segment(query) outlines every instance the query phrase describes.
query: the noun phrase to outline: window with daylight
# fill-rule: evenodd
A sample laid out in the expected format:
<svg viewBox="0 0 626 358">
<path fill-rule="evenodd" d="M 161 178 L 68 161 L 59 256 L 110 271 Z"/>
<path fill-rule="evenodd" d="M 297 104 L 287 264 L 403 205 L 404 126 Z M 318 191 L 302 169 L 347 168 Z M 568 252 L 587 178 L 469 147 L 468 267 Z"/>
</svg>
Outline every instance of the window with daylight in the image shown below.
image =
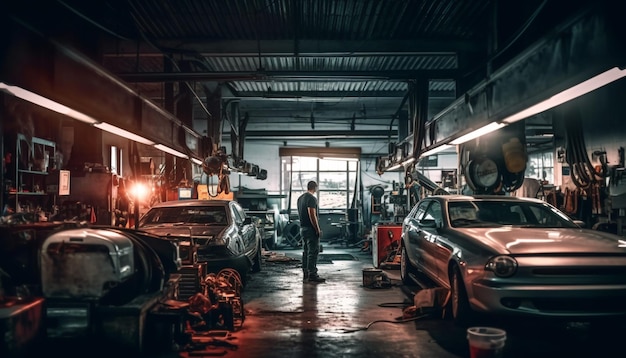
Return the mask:
<svg viewBox="0 0 626 358">
<path fill-rule="evenodd" d="M 285 207 L 289 206 L 292 210 L 296 210 L 298 197 L 307 191 L 307 183 L 312 180 L 318 183 L 317 199 L 320 210 L 327 209 L 336 209 L 347 210 L 355 194 L 355 186 L 357 178 L 358 160 L 349 158 L 336 158 L 322 159 L 314 157 L 300 156 L 281 156 L 281 171 L 282 175 L 281 186 L 281 192 L 290 202 L 285 202 Z M 288 195 L 291 189 L 291 196 Z"/>
<path fill-rule="evenodd" d="M 554 183 L 554 165 L 553 158 L 554 156 L 552 152 L 541 152 L 537 153 L 529 154 L 527 166 L 525 175 L 527 177 L 534 178 L 540 180 L 545 180 L 550 183 Z"/>
</svg>

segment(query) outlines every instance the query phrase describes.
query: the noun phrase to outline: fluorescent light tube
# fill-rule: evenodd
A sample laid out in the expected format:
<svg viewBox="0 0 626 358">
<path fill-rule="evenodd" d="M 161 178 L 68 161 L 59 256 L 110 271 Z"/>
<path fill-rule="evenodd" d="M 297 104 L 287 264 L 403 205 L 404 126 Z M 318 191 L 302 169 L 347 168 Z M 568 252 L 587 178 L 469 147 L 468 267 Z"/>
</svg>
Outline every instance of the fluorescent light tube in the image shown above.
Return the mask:
<svg viewBox="0 0 626 358">
<path fill-rule="evenodd" d="M 154 147 L 162 151 L 181 158 L 185 158 L 185 159 L 189 158 L 187 155 L 176 150 L 161 144 L 155 144 Z"/>
<path fill-rule="evenodd" d="M 148 145 L 153 145 L 155 143 L 145 138 L 125 130 L 107 123 L 97 123 L 93 125 L 102 130 L 137 142 Z"/>
<path fill-rule="evenodd" d="M 626 76 L 626 70 L 620 70 L 617 66 L 569 88 L 555 95 L 528 108 L 503 119 L 501 122 L 510 124 L 531 116 L 545 111 L 569 101 L 593 91 L 603 86 Z"/>
<path fill-rule="evenodd" d="M 506 126 L 507 124 L 495 122 L 492 122 L 478 129 L 464 135 L 449 142 L 454 145 L 462 144 L 466 142 L 497 130 L 501 128 Z"/>
<path fill-rule="evenodd" d="M 420 158 L 429 156 L 440 152 L 454 147 L 454 145 L 444 144 L 426 151 L 420 155 Z"/>
<path fill-rule="evenodd" d="M 400 164 L 404 166 L 412 163 L 415 161 L 415 158 L 413 157 L 411 157 L 407 159 Z"/>
<path fill-rule="evenodd" d="M 194 163 L 198 165 L 202 165 L 203 163 L 202 161 L 196 158 L 191 157 L 193 158 L 189 159 Z"/>
<path fill-rule="evenodd" d="M 99 123 L 99 121 L 83 113 L 76 111 L 66 106 L 37 94 L 16 86 L 8 85 L 0 81 L 0 90 L 2 90 L 17 97 L 27 101 L 45 108 L 89 124 L 94 124 Z"/>
<path fill-rule="evenodd" d="M 397 163 L 399 164 L 396 164 L 386 169 L 386 171 L 392 171 L 400 168 L 401 166 L 402 168 L 402 163 Z"/>
</svg>

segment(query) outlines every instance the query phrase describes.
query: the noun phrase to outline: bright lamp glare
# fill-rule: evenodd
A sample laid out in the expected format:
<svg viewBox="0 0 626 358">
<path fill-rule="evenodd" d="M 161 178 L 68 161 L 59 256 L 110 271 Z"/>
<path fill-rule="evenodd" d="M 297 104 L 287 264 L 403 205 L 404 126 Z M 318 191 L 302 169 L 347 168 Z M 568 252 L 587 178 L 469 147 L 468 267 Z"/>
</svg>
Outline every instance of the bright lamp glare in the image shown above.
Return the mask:
<svg viewBox="0 0 626 358">
<path fill-rule="evenodd" d="M 135 183 L 131 188 L 130 192 L 131 192 L 132 196 L 138 200 L 142 200 L 146 198 L 147 197 L 149 192 L 148 188 L 145 184 L 139 183 Z"/>
</svg>

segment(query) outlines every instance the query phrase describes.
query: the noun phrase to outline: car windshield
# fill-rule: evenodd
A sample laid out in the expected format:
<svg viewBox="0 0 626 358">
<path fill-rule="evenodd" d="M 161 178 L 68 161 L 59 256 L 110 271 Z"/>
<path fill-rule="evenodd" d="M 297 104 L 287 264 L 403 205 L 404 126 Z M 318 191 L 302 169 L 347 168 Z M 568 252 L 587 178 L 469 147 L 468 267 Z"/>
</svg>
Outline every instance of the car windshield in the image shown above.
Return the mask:
<svg viewBox="0 0 626 358">
<path fill-rule="evenodd" d="M 150 209 L 141 219 L 139 225 L 141 227 L 172 224 L 173 225 L 179 224 L 220 225 L 226 225 L 228 222 L 225 207 L 219 206 L 210 207 L 204 206 L 186 206 L 182 207 L 163 207 Z"/>
<path fill-rule="evenodd" d="M 448 207 L 450 225 L 457 228 L 466 227 L 494 227 L 508 225 L 543 228 L 573 228 L 578 227 L 562 213 L 546 205 L 539 203 L 510 201 L 482 200 L 467 201 L 449 202 Z"/>
</svg>

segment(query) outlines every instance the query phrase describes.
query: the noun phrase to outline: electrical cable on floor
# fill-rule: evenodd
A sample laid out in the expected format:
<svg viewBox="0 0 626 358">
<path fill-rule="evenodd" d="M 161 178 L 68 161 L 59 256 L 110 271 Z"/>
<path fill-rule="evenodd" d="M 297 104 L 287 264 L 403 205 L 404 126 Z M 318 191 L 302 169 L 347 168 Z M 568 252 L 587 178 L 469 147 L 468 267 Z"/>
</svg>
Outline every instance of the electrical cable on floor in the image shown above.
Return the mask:
<svg viewBox="0 0 626 358">
<path fill-rule="evenodd" d="M 406 302 L 395 302 L 393 303 L 386 303 L 378 304 L 379 307 L 393 308 L 398 307 L 411 306 L 411 304 Z"/>
<path fill-rule="evenodd" d="M 424 314 L 422 315 L 406 319 L 398 320 L 378 320 L 372 321 L 365 326 L 365 327 L 353 329 L 351 330 L 344 330 L 343 333 L 351 333 L 359 331 L 364 331 L 369 329 L 373 324 L 380 323 L 405 323 L 415 321 L 422 318 L 429 316 L 431 314 Z"/>
</svg>

